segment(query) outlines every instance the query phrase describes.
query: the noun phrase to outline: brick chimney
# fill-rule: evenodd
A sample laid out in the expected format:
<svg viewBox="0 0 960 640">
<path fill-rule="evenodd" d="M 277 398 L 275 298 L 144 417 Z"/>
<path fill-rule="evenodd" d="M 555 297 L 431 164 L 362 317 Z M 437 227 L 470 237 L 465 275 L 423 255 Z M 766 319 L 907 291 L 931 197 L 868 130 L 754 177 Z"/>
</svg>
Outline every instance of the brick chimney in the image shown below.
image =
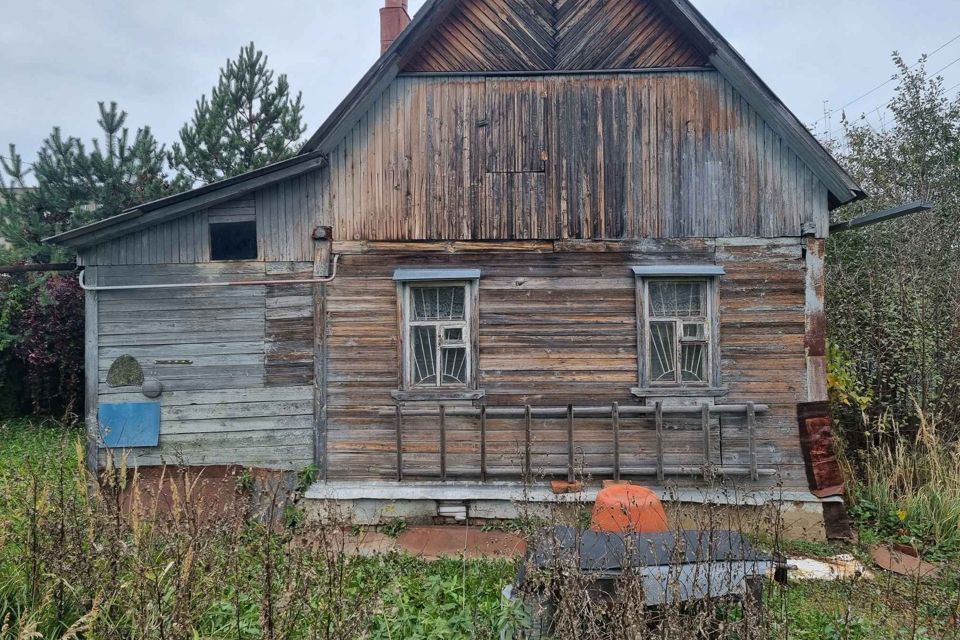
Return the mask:
<svg viewBox="0 0 960 640">
<path fill-rule="evenodd" d="M 381 35 L 381 55 L 386 51 L 407 26 L 410 22 L 410 18 L 408 12 L 408 0 L 385 0 L 385 6 L 380 11 Z"/>
</svg>

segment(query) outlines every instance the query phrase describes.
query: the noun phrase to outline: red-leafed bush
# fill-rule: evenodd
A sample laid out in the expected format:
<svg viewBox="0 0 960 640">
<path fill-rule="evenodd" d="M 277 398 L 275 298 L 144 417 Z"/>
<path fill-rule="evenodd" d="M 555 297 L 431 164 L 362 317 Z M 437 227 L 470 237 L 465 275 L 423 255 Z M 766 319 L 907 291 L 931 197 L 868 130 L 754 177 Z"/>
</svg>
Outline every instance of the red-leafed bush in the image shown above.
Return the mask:
<svg viewBox="0 0 960 640">
<path fill-rule="evenodd" d="M 74 275 L 51 275 L 45 277 L 26 279 L 16 282 L 7 282 L 3 288 L 2 315 L 0 319 L 0 347 L 7 353 L 8 369 L 15 368 L 23 371 L 23 401 L 35 413 L 65 417 L 82 411 L 84 310 L 83 293 Z"/>
</svg>

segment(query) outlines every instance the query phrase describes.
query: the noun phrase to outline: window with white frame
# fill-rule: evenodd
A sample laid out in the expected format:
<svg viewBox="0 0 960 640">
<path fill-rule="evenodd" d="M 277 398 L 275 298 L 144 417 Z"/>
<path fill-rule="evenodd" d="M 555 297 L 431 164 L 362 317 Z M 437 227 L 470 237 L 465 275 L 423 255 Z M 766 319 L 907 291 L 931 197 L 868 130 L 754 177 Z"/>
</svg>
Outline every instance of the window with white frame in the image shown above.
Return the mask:
<svg viewBox="0 0 960 640">
<path fill-rule="evenodd" d="M 442 283 L 434 285 L 412 284 L 407 286 L 408 298 L 407 342 L 408 347 L 409 385 L 415 387 L 466 386 L 469 382 L 469 359 L 467 297 L 467 284 Z"/>
<path fill-rule="evenodd" d="M 406 390 L 473 389 L 475 384 L 475 309 L 476 280 L 439 280 L 411 279 L 399 282 L 398 292 L 401 297 L 403 360 L 402 385 Z M 421 279 L 443 274 L 416 273 Z M 465 275 L 462 271 L 450 270 L 451 275 Z"/>
<path fill-rule="evenodd" d="M 651 384 L 709 384 L 710 357 L 708 336 L 707 285 L 706 280 L 669 280 L 651 279 L 646 281 L 647 301 L 648 368 Z"/>
<path fill-rule="evenodd" d="M 715 325 L 716 311 L 717 277 L 723 271 L 718 268 L 635 269 L 638 276 L 637 292 L 640 312 L 638 319 L 641 388 L 648 389 L 678 387 L 715 387 L 718 383 L 718 329 Z"/>
</svg>

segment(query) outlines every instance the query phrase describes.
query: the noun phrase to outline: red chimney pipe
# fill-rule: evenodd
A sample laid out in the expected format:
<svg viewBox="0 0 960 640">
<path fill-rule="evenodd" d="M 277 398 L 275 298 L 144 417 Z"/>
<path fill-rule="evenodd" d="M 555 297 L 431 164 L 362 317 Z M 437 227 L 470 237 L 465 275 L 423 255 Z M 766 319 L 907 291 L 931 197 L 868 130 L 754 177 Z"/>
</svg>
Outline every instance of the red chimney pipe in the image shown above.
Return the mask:
<svg viewBox="0 0 960 640">
<path fill-rule="evenodd" d="M 385 0 L 385 7 L 380 9 L 381 37 L 381 55 L 385 52 L 409 24 L 411 20 L 408 13 L 408 0 Z"/>
</svg>

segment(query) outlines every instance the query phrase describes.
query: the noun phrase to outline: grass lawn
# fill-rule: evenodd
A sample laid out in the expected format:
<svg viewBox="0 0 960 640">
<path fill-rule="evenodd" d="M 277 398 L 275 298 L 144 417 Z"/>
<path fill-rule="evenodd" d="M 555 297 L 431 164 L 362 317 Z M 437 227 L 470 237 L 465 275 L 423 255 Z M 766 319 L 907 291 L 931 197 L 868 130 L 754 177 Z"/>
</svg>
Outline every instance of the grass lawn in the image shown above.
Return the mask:
<svg viewBox="0 0 960 640">
<path fill-rule="evenodd" d="M 83 435 L 54 424 L 23 421 L 0 425 L 0 638 L 35 637 L 62 637 L 72 625 L 77 637 L 130 637 L 120 631 L 149 626 L 152 619 L 162 632 L 145 632 L 139 637 L 226 638 L 272 637 L 265 625 L 312 628 L 312 634 L 291 633 L 291 637 L 448 638 L 498 638 L 503 626 L 518 623 L 524 614 L 501 602 L 501 591 L 517 571 L 513 562 L 448 560 L 431 562 L 396 554 L 337 563 L 320 553 L 298 551 L 292 560 L 290 542 L 275 542 L 276 534 L 242 531 L 229 539 L 229 550 L 204 547 L 195 533 L 161 535 L 136 525 L 121 544 L 123 562 L 102 551 L 110 540 L 84 520 L 71 529 L 75 510 L 57 511 L 52 507 L 66 500 L 58 487 L 78 492 L 70 480 L 77 468 L 76 448 Z M 767 597 L 770 638 L 960 638 L 954 617 L 960 598 L 957 567 L 948 565 L 939 578 L 920 583 L 878 572 L 875 581 L 792 584 L 785 590 L 771 586 Z M 787 550 L 826 555 L 847 552 L 863 555 L 862 549 L 805 544 Z M 48 537 L 32 531 L 34 512 L 58 514 Z M 110 603 L 95 587 L 112 575 L 120 582 Z M 61 552 L 76 534 L 76 548 L 96 558 L 95 562 Z M 82 585 L 83 578 L 58 581 L 56 575 L 85 575 L 95 569 L 100 581 Z M 27 562 L 32 545 L 40 549 L 38 562 Z M 321 621 L 330 632 L 317 631 Z M 72 496 L 80 505 L 86 498 Z"/>
</svg>

